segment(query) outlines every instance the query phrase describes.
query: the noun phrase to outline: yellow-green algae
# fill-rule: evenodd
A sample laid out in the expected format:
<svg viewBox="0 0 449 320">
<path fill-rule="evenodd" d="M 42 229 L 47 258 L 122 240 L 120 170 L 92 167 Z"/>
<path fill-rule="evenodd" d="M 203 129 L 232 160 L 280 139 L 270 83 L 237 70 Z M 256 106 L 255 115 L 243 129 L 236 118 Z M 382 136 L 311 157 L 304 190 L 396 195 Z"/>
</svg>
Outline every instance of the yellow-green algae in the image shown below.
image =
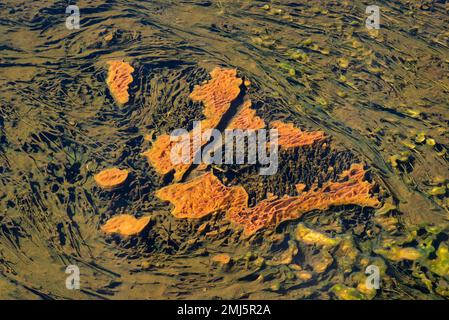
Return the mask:
<svg viewBox="0 0 449 320">
<path fill-rule="evenodd" d="M 332 287 L 331 290 L 336 296 L 338 299 L 343 300 L 364 300 L 365 298 L 362 293 L 360 293 L 357 289 L 346 286 L 341 284 L 337 284 Z"/>
<path fill-rule="evenodd" d="M 306 227 L 304 224 L 300 223 L 297 227 L 296 232 L 296 239 L 299 241 L 309 245 L 329 246 L 331 247 L 337 245 L 341 239 L 332 238 L 322 233 L 318 232 Z"/>
<path fill-rule="evenodd" d="M 431 271 L 440 276 L 445 277 L 449 277 L 449 253 L 448 246 L 444 244 L 440 244 L 440 245 L 436 252 L 436 259 L 430 260 L 427 261 L 427 265 Z"/>
</svg>

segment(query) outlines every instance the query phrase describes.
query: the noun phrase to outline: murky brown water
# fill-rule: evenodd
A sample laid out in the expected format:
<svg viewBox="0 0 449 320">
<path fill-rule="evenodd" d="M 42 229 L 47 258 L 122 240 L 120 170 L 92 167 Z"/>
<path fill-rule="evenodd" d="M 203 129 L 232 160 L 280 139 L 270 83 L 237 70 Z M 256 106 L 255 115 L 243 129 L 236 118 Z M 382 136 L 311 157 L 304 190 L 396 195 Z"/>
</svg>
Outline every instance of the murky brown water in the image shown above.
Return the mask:
<svg viewBox="0 0 449 320">
<path fill-rule="evenodd" d="M 143 299 L 215 298 L 314 299 L 343 298 L 341 284 L 350 297 L 373 297 L 356 289 L 368 264 L 378 265 L 382 271 L 382 285 L 375 298 L 429 299 L 449 297 L 449 257 L 440 249 L 448 246 L 449 160 L 449 100 L 449 6 L 443 1 L 375 1 L 381 11 L 381 28 L 376 35 L 365 28 L 366 3 L 346 1 L 321 1 L 319 6 L 310 1 L 77 1 L 81 14 L 81 29 L 68 31 L 65 24 L 67 1 L 37 1 L 1 0 L 0 13 L 0 297 L 12 299 L 20 298 Z M 323 212 L 312 212 L 301 219 L 259 233 L 247 241 L 217 214 L 200 221 L 177 219 L 170 214 L 170 205 L 157 199 L 153 192 L 166 184 L 140 154 L 150 146 L 143 136 L 157 136 L 178 128 L 191 128 L 193 121 L 201 118 L 202 109 L 188 98 L 193 86 L 207 79 L 215 65 L 235 69 L 252 83 L 247 93 L 261 117 L 268 121 L 283 119 L 305 129 L 325 131 L 331 138 L 336 157 L 305 149 L 282 160 L 280 168 L 297 168 L 297 176 L 285 169 L 263 191 L 286 190 L 286 170 L 292 182 L 310 184 L 331 164 L 339 173 L 352 162 L 365 161 L 386 210 L 346 206 Z M 121 108 L 115 104 L 105 83 L 107 73 L 106 60 L 124 59 L 134 66 L 131 101 Z M 99 228 L 107 219 L 121 213 L 153 217 L 149 230 L 137 237 L 126 238 L 104 236 Z M 106 193 L 94 185 L 93 174 L 111 165 L 130 169 L 130 183 L 120 190 Z M 323 250 L 294 240 L 297 223 L 345 240 L 337 246 Z M 401 247 L 416 247 L 422 254 L 421 259 L 396 261 L 382 250 Z M 231 177 L 217 169 L 216 174 L 222 179 L 237 179 L 257 199 L 257 185 L 244 169 Z M 77 264 L 81 272 L 81 290 L 66 290 L 66 265 Z M 230 254 L 234 264 L 222 268 L 210 259 L 218 253 Z M 299 249 L 287 263 L 284 258 Z M 208 234 L 199 230 L 206 222 Z M 316 265 L 325 263 L 324 272 Z"/>
</svg>

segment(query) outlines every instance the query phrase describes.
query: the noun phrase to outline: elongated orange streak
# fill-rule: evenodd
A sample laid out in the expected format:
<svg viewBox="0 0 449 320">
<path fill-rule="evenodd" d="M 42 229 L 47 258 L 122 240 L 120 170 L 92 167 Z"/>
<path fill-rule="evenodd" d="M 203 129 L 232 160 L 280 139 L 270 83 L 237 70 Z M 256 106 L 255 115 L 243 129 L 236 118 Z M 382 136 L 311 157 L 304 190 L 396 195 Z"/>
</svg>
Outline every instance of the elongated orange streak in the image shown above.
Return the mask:
<svg viewBox="0 0 449 320">
<path fill-rule="evenodd" d="M 310 145 L 325 138 L 324 132 L 320 131 L 302 131 L 301 129 L 297 128 L 291 123 L 286 123 L 279 121 L 274 121 L 270 123 L 271 127 L 278 130 L 278 143 L 281 148 L 285 149 Z"/>
<path fill-rule="evenodd" d="M 126 104 L 129 100 L 129 96 L 128 89 L 133 80 L 132 73 L 134 69 L 130 64 L 122 61 L 111 61 L 107 62 L 109 66 L 108 75 L 106 82 L 112 95 L 116 101 L 120 104 Z"/>
<path fill-rule="evenodd" d="M 327 182 L 320 188 L 314 187 L 310 190 L 302 193 L 298 196 L 285 196 L 279 199 L 267 199 L 262 201 L 254 207 L 243 210 L 230 210 L 227 215 L 227 219 L 243 227 L 245 235 L 251 235 L 263 228 L 270 227 L 274 227 L 280 224 L 281 222 L 300 218 L 303 214 L 315 210 L 326 210 L 333 206 L 348 205 L 356 205 L 365 207 L 375 207 L 379 205 L 379 200 L 370 194 L 373 185 L 364 180 L 365 171 L 362 164 L 353 164 L 350 169 L 346 171 L 340 176 L 341 180 L 336 182 Z"/>
<path fill-rule="evenodd" d="M 116 216 L 108 220 L 101 228 L 102 231 L 106 233 L 114 233 L 126 236 L 136 235 L 143 231 L 143 229 L 147 226 L 150 221 L 150 217 L 143 217 L 137 220 L 134 216 L 127 214 Z"/>
<path fill-rule="evenodd" d="M 326 183 L 320 188 L 314 186 L 311 190 L 304 192 L 297 196 L 285 196 L 281 198 L 274 197 L 263 200 L 254 207 L 248 207 L 248 195 L 242 186 L 225 187 L 212 173 L 207 173 L 189 182 L 171 185 L 159 190 L 156 194 L 160 199 L 171 202 L 174 206 L 172 213 L 176 218 L 200 218 L 218 211 L 226 211 L 226 219 L 244 228 L 244 234 L 248 236 L 263 228 L 274 227 L 285 221 L 299 218 L 305 213 L 315 210 L 326 210 L 333 206 L 346 205 L 353 205 L 375 207 L 379 205 L 379 200 L 371 195 L 373 184 L 364 180 L 365 171 L 362 164 L 353 164 L 350 169 L 340 174 L 340 181 Z"/>
</svg>

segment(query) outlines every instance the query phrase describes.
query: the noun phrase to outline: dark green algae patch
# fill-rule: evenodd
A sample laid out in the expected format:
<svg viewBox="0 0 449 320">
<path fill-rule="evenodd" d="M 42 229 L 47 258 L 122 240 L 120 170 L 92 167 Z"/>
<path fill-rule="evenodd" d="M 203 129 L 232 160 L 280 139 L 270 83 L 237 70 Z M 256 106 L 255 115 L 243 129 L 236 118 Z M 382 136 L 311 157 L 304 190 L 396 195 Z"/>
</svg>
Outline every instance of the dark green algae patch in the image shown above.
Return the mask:
<svg viewBox="0 0 449 320">
<path fill-rule="evenodd" d="M 76 32 L 66 30 L 63 19 L 54 19 L 55 12 L 64 12 L 66 2 L 6 1 L 0 7 L 2 42 L 0 72 L 0 274 L 0 296 L 4 298 L 157 299 L 216 298 L 253 299 L 446 299 L 449 291 L 448 234 L 449 178 L 448 174 L 449 116 L 447 109 L 449 63 L 447 7 L 440 1 L 380 1 L 382 25 L 378 35 L 368 33 L 364 25 L 365 9 L 362 4 L 322 0 L 319 7 L 309 2 L 243 1 L 204 1 L 125 3 L 109 0 L 82 14 L 93 21 Z M 353 163 L 363 162 L 368 165 L 367 178 L 376 182 L 376 193 L 383 202 L 383 208 L 337 207 L 325 212 L 310 212 L 297 221 L 283 223 L 276 230 L 263 230 L 247 240 L 224 220 L 222 212 L 197 221 L 175 219 L 170 213 L 170 206 L 154 197 L 154 191 L 170 183 L 170 177 L 160 178 L 140 154 L 152 144 L 143 137 L 153 138 L 177 128 L 191 129 L 193 121 L 202 119 L 202 107 L 188 99 L 194 85 L 208 79 L 208 72 L 218 65 L 236 69 L 252 83 L 245 93 L 264 121 L 283 120 L 308 130 L 324 130 L 330 140 L 325 143 L 280 153 L 280 173 L 271 177 L 261 177 L 254 166 L 213 166 L 212 171 L 225 185 L 243 185 L 249 194 L 251 206 L 269 194 L 294 194 L 294 183 L 310 184 L 333 180 Z M 126 58 L 134 67 L 129 103 L 120 108 L 107 91 L 105 60 Z M 138 237 L 103 236 L 99 227 L 111 217 L 124 213 L 152 216 L 150 224 Z M 108 193 L 95 186 L 92 175 L 111 165 L 130 169 L 130 177 L 122 188 Z M 82 277 L 79 292 L 65 289 L 65 267 L 70 264 L 79 265 Z M 377 265 L 381 273 L 381 288 L 375 292 L 363 286 L 368 265 Z M 304 227 L 329 238 L 325 244 L 306 244 L 297 232 Z M 218 253 L 231 256 L 226 265 L 212 260 Z M 95 2 L 77 4 L 92 7 Z"/>
</svg>

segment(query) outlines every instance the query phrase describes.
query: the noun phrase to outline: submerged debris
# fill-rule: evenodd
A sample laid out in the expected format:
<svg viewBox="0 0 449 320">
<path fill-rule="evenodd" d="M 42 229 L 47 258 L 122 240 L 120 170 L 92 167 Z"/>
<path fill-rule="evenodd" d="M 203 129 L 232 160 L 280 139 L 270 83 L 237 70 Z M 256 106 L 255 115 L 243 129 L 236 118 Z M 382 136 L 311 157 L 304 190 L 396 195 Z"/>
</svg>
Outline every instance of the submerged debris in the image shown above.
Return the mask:
<svg viewBox="0 0 449 320">
<path fill-rule="evenodd" d="M 447 246 L 443 244 L 441 244 L 436 252 L 436 254 L 437 258 L 428 262 L 429 269 L 436 274 L 443 277 L 449 277 L 449 250 Z"/>
<path fill-rule="evenodd" d="M 351 272 L 354 265 L 360 253 L 351 237 L 345 237 L 340 243 L 336 254 L 338 257 L 337 261 L 339 266 L 344 273 L 348 273 Z"/>
<path fill-rule="evenodd" d="M 411 247 L 402 248 L 395 246 L 393 246 L 388 249 L 376 249 L 375 252 L 382 255 L 386 258 L 393 261 L 410 260 L 417 260 L 423 257 L 422 253 L 416 249 Z"/>
<path fill-rule="evenodd" d="M 334 261 L 334 260 L 331 254 L 326 250 L 321 250 L 318 254 L 311 256 L 310 261 L 310 265 L 311 265 L 314 272 L 318 274 L 324 273 L 331 266 Z"/>
<path fill-rule="evenodd" d="M 289 244 L 288 249 L 284 251 L 278 256 L 269 261 L 267 261 L 267 265 L 272 266 L 284 265 L 288 265 L 292 263 L 295 257 L 298 253 L 298 248 L 295 242 L 290 240 Z"/>
<path fill-rule="evenodd" d="M 341 284 L 337 284 L 332 287 L 331 290 L 336 296 L 338 299 L 343 300 L 364 300 L 365 298 L 357 289 L 346 286 Z"/>
</svg>

